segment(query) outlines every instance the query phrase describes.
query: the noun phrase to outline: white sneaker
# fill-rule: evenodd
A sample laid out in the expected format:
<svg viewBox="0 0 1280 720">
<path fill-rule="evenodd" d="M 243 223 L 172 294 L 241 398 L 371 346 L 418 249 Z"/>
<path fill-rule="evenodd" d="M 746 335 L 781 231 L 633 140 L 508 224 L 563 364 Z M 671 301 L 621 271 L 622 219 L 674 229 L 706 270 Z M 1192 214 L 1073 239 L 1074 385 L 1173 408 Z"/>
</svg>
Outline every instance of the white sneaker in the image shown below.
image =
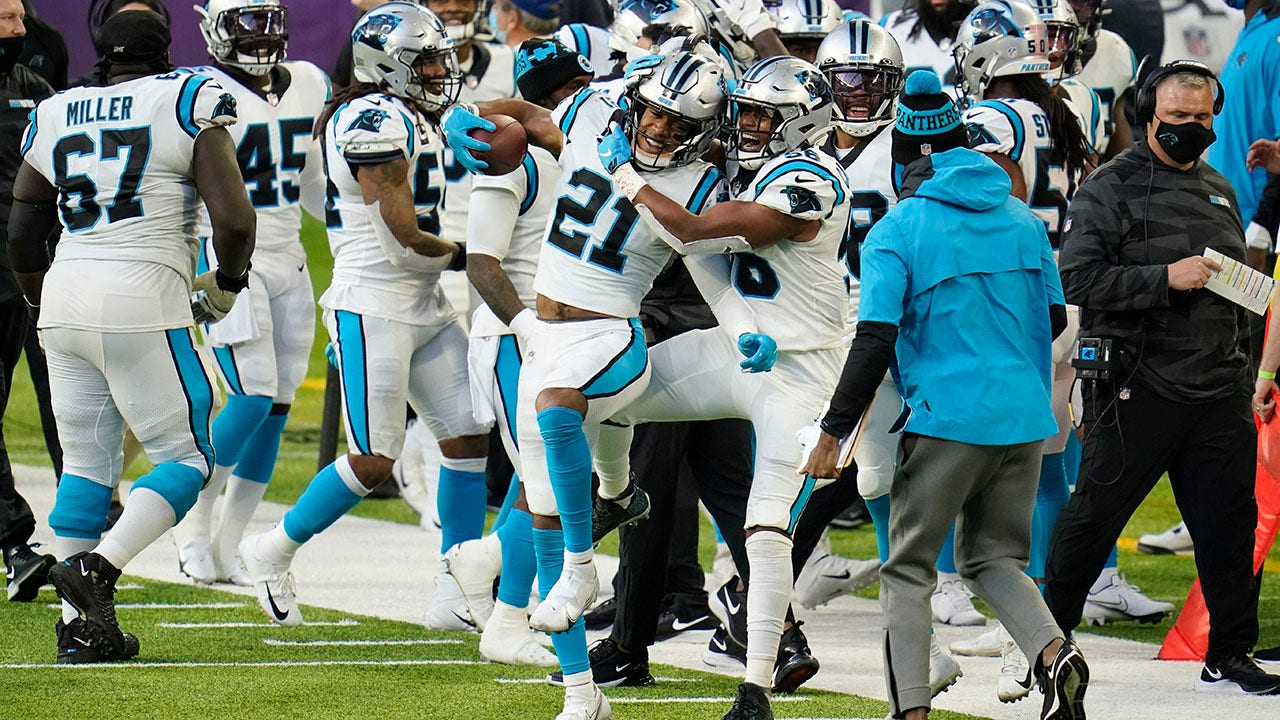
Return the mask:
<svg viewBox="0 0 1280 720">
<path fill-rule="evenodd" d="M 930 648 L 929 681 L 932 698 L 947 690 L 963 676 L 963 672 L 957 660 L 949 653 L 942 648 L 938 642 L 936 635 L 932 635 L 930 641 Z"/>
<path fill-rule="evenodd" d="M 178 552 L 180 571 L 198 584 L 209 585 L 215 581 L 217 576 L 211 544 L 207 541 L 199 538 L 192 538 L 180 547 Z"/>
<path fill-rule="evenodd" d="M 564 706 L 562 712 L 557 715 L 556 720 L 607 720 L 613 717 L 611 708 L 606 698 L 597 686 L 593 684 L 590 687 L 590 694 L 576 692 L 572 690 L 566 689 Z"/>
<path fill-rule="evenodd" d="M 435 591 L 425 613 L 425 627 L 440 630 L 450 630 L 469 631 L 477 628 L 469 610 L 462 590 L 454 576 L 447 573 L 442 559 L 440 572 L 435 579 Z"/>
<path fill-rule="evenodd" d="M 968 640 L 960 640 L 950 643 L 949 647 L 952 653 L 963 656 L 978 657 L 1001 657 L 1001 635 L 1002 627 L 998 622 L 994 628 Z"/>
<path fill-rule="evenodd" d="M 997 696 L 1000 701 L 1006 703 L 1016 702 L 1029 694 L 1034 683 L 1027 658 L 1008 633 L 1001 627 L 1000 633 L 1004 639 L 1001 648 L 1001 667 L 997 683 Z"/>
<path fill-rule="evenodd" d="M 1139 538 L 1138 549 L 1143 552 L 1151 554 L 1193 554 L 1194 548 L 1193 542 L 1184 522 L 1180 523 L 1161 533 L 1143 535 Z"/>
<path fill-rule="evenodd" d="M 931 597 L 931 604 L 933 620 L 938 623 L 957 626 L 985 625 L 987 619 L 975 609 L 972 603 L 972 594 L 959 578 L 943 580 L 940 578 L 936 589 Z"/>
<path fill-rule="evenodd" d="M 495 532 L 482 538 L 462 542 L 449 549 L 443 557 L 442 564 L 444 571 L 453 576 L 462 591 L 464 601 L 477 628 L 483 631 L 494 609 L 493 583 L 502 570 L 501 542 Z"/>
<path fill-rule="evenodd" d="M 303 624 L 303 618 L 297 602 L 293 576 L 289 569 L 289 561 L 280 558 L 269 548 L 267 534 L 245 536 L 239 546 L 239 556 L 252 583 L 258 591 L 258 603 L 273 623 L 283 626 L 297 626 Z"/>
<path fill-rule="evenodd" d="M 231 560 L 231 568 L 220 575 L 220 580 L 241 587 L 249 587 L 253 585 L 252 580 L 240 558 L 237 556 Z"/>
<path fill-rule="evenodd" d="M 479 654 L 488 661 L 504 664 L 543 667 L 558 667 L 557 657 L 540 644 L 528 624 L 528 618 L 523 608 L 516 608 L 498 601 L 479 641 Z"/>
<path fill-rule="evenodd" d="M 548 632 L 562 632 L 568 630 L 596 600 L 599 588 L 599 583 L 594 561 L 583 563 L 565 562 L 561 575 L 543 600 L 535 609 L 531 615 L 529 624 L 533 629 Z"/>
<path fill-rule="evenodd" d="M 1129 584 L 1122 574 L 1116 573 L 1111 579 L 1111 583 L 1097 592 L 1089 592 L 1083 610 L 1084 619 L 1091 625 L 1103 625 L 1110 622 L 1127 621 L 1135 621 L 1141 623 L 1157 623 L 1173 612 L 1175 608 L 1171 603 L 1153 600 L 1142 594 L 1137 586 Z"/>
<path fill-rule="evenodd" d="M 814 553 L 806 563 L 795 583 L 796 596 L 801 605 L 808 610 L 826 604 L 839 596 L 866 588 L 878 581 L 880 564 L 879 560 L 855 560 L 836 555 Z"/>
</svg>

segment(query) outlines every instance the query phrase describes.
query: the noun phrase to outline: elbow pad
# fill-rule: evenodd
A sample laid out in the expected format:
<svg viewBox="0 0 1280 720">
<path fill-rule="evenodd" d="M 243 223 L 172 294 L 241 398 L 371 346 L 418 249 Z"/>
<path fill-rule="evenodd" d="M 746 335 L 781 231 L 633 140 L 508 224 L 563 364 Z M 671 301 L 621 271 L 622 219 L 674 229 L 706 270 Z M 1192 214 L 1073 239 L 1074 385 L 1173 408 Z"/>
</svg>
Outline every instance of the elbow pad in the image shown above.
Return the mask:
<svg viewBox="0 0 1280 720">
<path fill-rule="evenodd" d="M 13 271 L 20 273 L 33 273 L 46 270 L 51 263 L 48 240 L 59 228 L 55 203 L 32 203 L 15 199 L 9 221 L 9 245 L 8 250 L 10 265 Z"/>
</svg>

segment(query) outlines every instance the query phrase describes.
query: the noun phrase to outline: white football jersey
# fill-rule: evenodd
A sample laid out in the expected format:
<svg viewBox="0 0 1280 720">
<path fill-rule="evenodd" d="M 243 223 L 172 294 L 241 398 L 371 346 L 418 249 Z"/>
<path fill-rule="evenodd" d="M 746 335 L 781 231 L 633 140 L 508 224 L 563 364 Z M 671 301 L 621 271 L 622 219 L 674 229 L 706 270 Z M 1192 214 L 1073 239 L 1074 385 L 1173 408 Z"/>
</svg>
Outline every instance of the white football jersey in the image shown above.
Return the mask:
<svg viewBox="0 0 1280 720">
<path fill-rule="evenodd" d="M 949 91 L 957 82 L 955 63 L 952 53 L 954 40 L 946 37 L 936 44 L 931 35 L 923 27 L 913 36 L 912 32 L 917 23 L 917 16 L 914 10 L 897 10 L 884 15 L 880 22 L 881 26 L 888 30 L 898 44 L 902 52 L 905 66 L 903 77 L 909 77 L 914 70 L 925 69 L 931 70 L 941 79 L 945 91 Z"/>
<path fill-rule="evenodd" d="M 860 292 L 860 247 L 870 230 L 897 202 L 897 188 L 894 177 L 895 167 L 891 156 L 892 142 L 892 126 L 887 126 L 864 139 L 857 147 L 842 150 L 834 145 L 834 132 L 823 147 L 823 152 L 834 158 L 844 168 L 850 189 L 850 223 L 840 255 L 849 275 L 850 322 L 855 324 Z"/>
<path fill-rule="evenodd" d="M 984 153 L 1005 155 L 1019 165 L 1026 183 L 1031 210 L 1045 223 L 1052 247 L 1058 248 L 1069 197 L 1072 190 L 1068 175 L 1062 167 L 1049 164 L 1049 154 L 1051 146 L 1050 123 L 1048 116 L 1039 105 L 1031 100 L 1001 98 L 981 101 L 964 112 L 963 119 L 969 131 L 971 149 Z"/>
<path fill-rule="evenodd" d="M 515 84 L 514 51 L 508 45 L 484 43 L 473 40 L 470 61 L 462 67 L 463 83 L 458 102 L 475 103 L 519 96 Z M 445 146 L 442 151 L 447 184 L 441 211 L 441 237 L 456 242 L 464 242 L 467 235 L 468 199 L 473 177 L 455 160 L 452 150 Z"/>
<path fill-rule="evenodd" d="M 1074 78 L 1096 92 L 1102 104 L 1103 114 L 1107 124 L 1107 138 L 1113 133 L 1112 110 L 1117 98 L 1121 97 L 1135 82 L 1138 68 L 1136 59 L 1132 51 L 1124 40 L 1114 32 L 1103 29 L 1098 34 L 1096 51 L 1082 70 Z"/>
<path fill-rule="evenodd" d="M 597 136 L 604 130 L 617 106 L 602 93 L 588 87 L 554 110 L 553 117 L 565 135 L 565 147 L 559 158 L 564 171 L 556 185 L 556 208 L 547 226 L 534 288 L 539 294 L 568 305 L 616 317 L 637 317 L 641 299 L 649 292 L 655 278 L 675 252 L 649 229 L 627 197 L 615 191 L 597 153 Z M 655 190 L 697 214 L 721 199 L 725 192 L 722 172 L 707 162 L 697 161 L 684 166 L 640 174 Z"/>
<path fill-rule="evenodd" d="M 442 142 L 433 124 L 401 99 L 373 93 L 353 100 L 335 111 L 324 130 L 322 146 L 329 189 L 326 217 L 329 243 L 334 259 L 332 283 L 319 302 L 325 309 L 342 310 L 418 325 L 435 325 L 452 317 L 452 311 L 438 286 L 440 271 L 422 271 L 395 267 L 387 257 L 375 235 L 370 219 L 373 208 L 365 204 L 354 168 L 361 164 L 376 164 L 403 158 L 408 161 L 408 178 L 413 191 L 419 227 L 426 232 L 439 233 L 437 209 L 445 185 L 441 159 Z"/>
<path fill-rule="evenodd" d="M 555 209 L 557 197 L 555 191 L 562 171 L 556 157 L 543 148 L 530 145 L 520 168 L 501 176 L 478 175 L 474 177 L 471 200 L 484 207 L 482 195 L 489 192 L 509 193 L 518 204 L 512 233 L 493 232 L 494 218 L 473 216 L 469 222 L 467 254 L 482 254 L 498 258 L 524 306 L 535 307 L 536 294 L 533 288 L 543 238 L 547 224 Z M 474 314 L 471 329 L 472 336 L 489 336 L 510 333 L 509 328 L 497 318 L 487 304 L 481 303 Z"/>
<path fill-rule="evenodd" d="M 1074 78 L 1066 78 L 1059 83 L 1061 89 L 1065 94 L 1064 101 L 1076 116 L 1081 130 L 1090 146 L 1100 155 L 1105 151 L 1110 139 L 1107 133 L 1108 118 L 1104 116 L 1101 100 L 1090 88 Z"/>
<path fill-rule="evenodd" d="M 758 330 L 773 337 L 782 351 L 802 351 L 843 346 L 850 312 L 846 280 L 846 268 L 840 258 L 850 220 L 850 187 L 843 168 L 834 158 L 811 148 L 774 157 L 754 172 L 736 171 L 730 184 L 732 199 L 757 203 L 799 219 L 821 221 L 815 238 L 806 242 L 784 240 L 747 252 L 733 253 L 730 268 L 730 283 L 755 314 Z"/>
<path fill-rule="evenodd" d="M 26 162 L 57 188 L 62 233 L 43 296 L 41 327 L 64 326 L 116 331 L 181 327 L 192 323 L 187 295 L 199 248 L 197 234 L 197 192 L 191 163 L 196 136 L 204 129 L 232 125 L 236 120 L 235 98 L 210 76 L 172 72 L 106 86 L 70 88 L 39 103 L 20 146 Z M 105 261 L 102 274 L 84 273 L 70 285 L 53 281 L 62 263 L 75 263 L 80 271 L 93 268 L 82 261 Z"/>
<path fill-rule="evenodd" d="M 1243 12 L 1231 8 L 1222 0 L 1162 0 L 1165 28 L 1165 57 L 1196 60 L 1205 64 L 1216 73 L 1220 72 L 1227 59 L 1244 24 Z"/>
<path fill-rule="evenodd" d="M 614 64 L 610 59 L 611 51 L 609 44 L 610 30 L 585 23 L 572 23 L 561 27 L 555 32 L 555 38 L 565 45 L 588 59 L 597 77 L 610 75 Z"/>
<path fill-rule="evenodd" d="M 330 95 L 328 77 L 311 62 L 284 62 L 280 66 L 288 79 L 271 93 L 249 88 L 220 68 L 212 65 L 189 70 L 213 77 L 236 98 L 239 121 L 229 129 L 237 148 L 237 161 L 257 217 L 255 258 L 269 253 L 294 257 L 299 263 L 306 260 L 299 238 L 302 209 L 300 202 L 304 185 L 324 182 L 324 170 L 313 137 L 314 125 Z M 206 215 L 202 212 L 200 234 L 207 239 L 211 233 Z"/>
</svg>

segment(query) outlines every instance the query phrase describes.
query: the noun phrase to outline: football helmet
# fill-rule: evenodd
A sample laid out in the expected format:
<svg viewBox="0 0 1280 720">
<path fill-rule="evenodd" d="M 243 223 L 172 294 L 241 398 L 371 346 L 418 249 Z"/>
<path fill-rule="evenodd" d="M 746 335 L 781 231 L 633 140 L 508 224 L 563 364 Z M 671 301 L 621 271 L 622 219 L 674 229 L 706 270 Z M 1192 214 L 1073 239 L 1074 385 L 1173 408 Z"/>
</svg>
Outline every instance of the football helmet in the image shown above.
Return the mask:
<svg viewBox="0 0 1280 720">
<path fill-rule="evenodd" d="M 709 30 L 707 19 L 693 0 L 624 0 L 617 9 L 611 29 L 610 48 L 624 53 L 635 46 L 636 41 L 645 34 L 646 29 L 652 26 L 661 26 L 672 29 L 684 27 L 692 34 L 707 34 Z"/>
<path fill-rule="evenodd" d="M 1097 37 L 1102 25 L 1104 17 L 1111 12 L 1105 6 L 1107 0 L 1065 0 L 1071 7 L 1081 29 L 1080 36 L 1080 44 L 1082 56 L 1086 60 L 1091 57 L 1096 48 Z"/>
<path fill-rule="evenodd" d="M 904 59 L 898 43 L 886 29 L 867 19 L 856 19 L 842 24 L 826 36 L 819 46 L 816 63 L 830 84 L 835 106 L 834 126 L 851 135 L 863 137 L 894 121 L 894 103 L 904 84 Z"/>
<path fill-rule="evenodd" d="M 961 25 L 953 51 L 960 89 L 969 97 L 981 100 L 993 78 L 1027 74 L 1041 75 L 1050 71 L 1048 55 L 1047 28 L 1037 12 L 1030 6 L 1018 0 L 987 0 L 972 10 Z"/>
<path fill-rule="evenodd" d="M 1052 68 L 1045 79 L 1055 84 L 1064 78 L 1073 76 L 1079 73 L 1083 65 L 1080 51 L 1081 29 L 1074 12 L 1066 0 L 1022 0 L 1034 8 L 1045 23 L 1047 31 L 1048 55 Z"/>
<path fill-rule="evenodd" d="M 835 111 L 831 88 L 822 72 L 813 64 L 791 56 L 775 56 L 760 61 L 747 70 L 737 88 L 729 95 L 730 127 L 726 157 L 746 169 L 757 169 L 770 159 L 787 152 L 819 144 L 830 130 Z M 770 121 L 768 130 L 759 130 L 759 122 L 767 117 Z M 748 127 L 744 127 L 751 118 L 756 120 Z"/>
<path fill-rule="evenodd" d="M 632 143 L 633 161 L 640 169 L 652 171 L 689 164 L 704 154 L 719 131 L 724 118 L 726 97 L 723 70 L 715 60 L 696 52 L 681 52 L 664 57 L 660 63 L 634 77 L 624 92 L 624 131 Z M 680 122 L 679 137 L 673 139 L 652 135 L 652 123 L 644 121 L 646 109 Z"/>
<path fill-rule="evenodd" d="M 253 75 L 263 75 L 285 59 L 288 39 L 286 7 L 278 0 L 209 0 L 204 6 L 196 5 L 192 7 L 201 17 L 199 26 L 210 54 L 218 64 L 237 68 Z"/>
<path fill-rule="evenodd" d="M 407 2 L 392 2 L 377 7 L 364 15 L 352 31 L 353 73 L 356 80 L 375 84 L 388 93 L 409 99 L 425 112 L 435 112 L 456 101 L 462 86 L 462 74 L 457 60 L 454 42 L 437 16 L 423 6 Z M 437 65 L 444 71 L 438 75 L 425 75 L 420 71 Z"/>
<path fill-rule="evenodd" d="M 832 0 L 771 0 L 764 3 L 765 9 L 775 16 L 775 25 L 778 33 L 784 41 L 793 38 L 805 38 L 822 39 L 839 26 L 843 20 L 841 8 Z"/>
</svg>

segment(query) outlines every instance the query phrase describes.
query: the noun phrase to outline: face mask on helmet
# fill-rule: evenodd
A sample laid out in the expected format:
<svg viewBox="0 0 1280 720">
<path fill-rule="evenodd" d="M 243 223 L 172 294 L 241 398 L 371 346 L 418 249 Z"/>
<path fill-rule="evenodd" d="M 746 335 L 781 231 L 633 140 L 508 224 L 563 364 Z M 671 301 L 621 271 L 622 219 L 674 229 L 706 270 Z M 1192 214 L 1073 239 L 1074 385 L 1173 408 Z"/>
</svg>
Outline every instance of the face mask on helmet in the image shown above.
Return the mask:
<svg viewBox="0 0 1280 720">
<path fill-rule="evenodd" d="M 697 158 L 700 152 L 691 153 L 704 133 L 700 133 L 698 124 L 669 113 L 640 100 L 634 100 L 625 125 L 624 130 L 631 142 L 634 163 L 640 168 L 646 170 L 655 170 L 687 164 Z"/>
<path fill-rule="evenodd" d="M 462 74 L 454 50 L 430 53 L 422 53 L 404 60 L 411 69 L 409 80 L 406 86 L 406 95 L 426 111 L 437 111 L 457 101 L 462 86 Z"/>
<path fill-rule="evenodd" d="M 769 159 L 787 151 L 786 144 L 779 130 L 783 123 L 783 118 L 778 109 L 770 105 L 734 96 L 730 101 L 730 117 L 729 140 L 726 150 L 726 157 L 746 169 L 757 169 Z"/>
<path fill-rule="evenodd" d="M 435 112 L 456 101 L 461 88 L 462 78 L 453 44 L 440 20 L 423 6 L 402 2 L 392 2 L 378 7 L 361 18 L 352 32 L 353 74 L 357 81 L 375 84 L 389 94 L 405 98 L 425 112 Z"/>
<path fill-rule="evenodd" d="M 444 23 L 446 34 L 458 44 L 467 42 L 475 35 L 480 16 L 480 3 L 459 2 L 452 0 L 445 2 L 428 0 L 427 7 Z"/>
<path fill-rule="evenodd" d="M 716 61 L 699 53 L 683 51 L 665 57 L 660 64 L 636 79 L 626 90 L 627 108 L 624 130 L 631 142 L 636 165 L 645 171 L 687 165 L 703 155 L 720 129 L 725 106 L 724 77 Z"/>
<path fill-rule="evenodd" d="M 263 75 L 285 58 L 288 38 L 287 25 L 287 10 L 283 5 L 254 3 L 228 6 L 224 3 L 210 2 L 207 8 L 197 6 L 196 10 L 202 14 L 201 30 L 207 42 L 209 51 L 219 64 L 235 67 L 253 75 Z"/>
<path fill-rule="evenodd" d="M 741 84 L 729 97 L 731 127 L 725 156 L 747 169 L 757 169 L 770 158 L 822 142 L 830 131 L 834 112 L 834 105 L 831 89 L 826 77 L 812 64 L 790 56 L 766 58 L 748 69 Z"/>
<path fill-rule="evenodd" d="M 1080 33 L 1079 27 L 1074 24 L 1054 21 L 1046 23 L 1048 57 L 1051 69 L 1051 82 L 1056 82 L 1066 77 L 1071 77 L 1080 71 L 1079 51 Z"/>
<path fill-rule="evenodd" d="M 874 122 L 877 126 L 893 121 L 893 102 L 901 90 L 903 81 L 901 69 L 873 67 L 827 70 L 825 74 L 830 84 L 838 113 L 838 119 L 833 122 L 842 129 L 845 123 L 865 124 Z"/>
</svg>

